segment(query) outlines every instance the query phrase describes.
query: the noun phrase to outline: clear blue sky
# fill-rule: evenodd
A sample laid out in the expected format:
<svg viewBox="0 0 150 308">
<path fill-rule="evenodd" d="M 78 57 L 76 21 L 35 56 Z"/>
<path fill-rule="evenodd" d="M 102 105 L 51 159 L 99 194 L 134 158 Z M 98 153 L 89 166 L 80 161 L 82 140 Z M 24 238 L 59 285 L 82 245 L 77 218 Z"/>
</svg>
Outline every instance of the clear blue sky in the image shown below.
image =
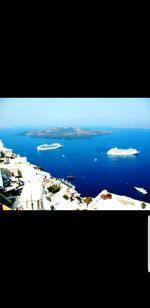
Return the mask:
<svg viewBox="0 0 150 308">
<path fill-rule="evenodd" d="M 88 125 L 102 125 L 106 126 L 126 124 L 135 124 L 150 123 L 150 98 L 0 98 L 0 127 L 23 127 L 27 126 L 40 127 L 44 126 L 71 125 L 69 126 L 77 125 L 81 126 Z"/>
</svg>

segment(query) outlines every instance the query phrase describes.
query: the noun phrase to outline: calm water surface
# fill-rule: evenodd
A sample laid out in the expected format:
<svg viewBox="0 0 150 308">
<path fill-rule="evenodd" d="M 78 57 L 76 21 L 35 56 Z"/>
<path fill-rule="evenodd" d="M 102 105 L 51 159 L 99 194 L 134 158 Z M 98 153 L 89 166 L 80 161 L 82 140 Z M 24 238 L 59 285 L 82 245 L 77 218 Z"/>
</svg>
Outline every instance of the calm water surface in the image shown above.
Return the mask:
<svg viewBox="0 0 150 308">
<path fill-rule="evenodd" d="M 76 177 L 71 181 L 82 196 L 88 195 L 93 197 L 97 195 L 102 189 L 106 189 L 114 193 L 124 195 L 145 201 L 150 202 L 150 129 L 112 129 L 113 133 L 109 135 L 96 136 L 92 138 L 75 140 L 34 138 L 17 135 L 15 134 L 21 131 L 30 130 L 30 128 L 23 128 L 19 129 L 0 129 L 0 137 L 7 148 L 12 148 L 15 153 L 27 157 L 28 161 L 41 167 L 46 171 L 50 172 L 52 176 L 60 178 L 66 178 L 67 175 L 73 175 Z M 112 147 L 128 148 L 129 147 L 135 148 L 140 151 L 139 155 L 128 157 L 108 157 L 106 153 Z M 63 144 L 62 148 L 51 151 L 37 151 L 37 146 L 46 143 L 52 143 L 57 142 Z M 135 190 L 134 186 L 146 188 L 148 194 L 144 195 Z"/>
</svg>

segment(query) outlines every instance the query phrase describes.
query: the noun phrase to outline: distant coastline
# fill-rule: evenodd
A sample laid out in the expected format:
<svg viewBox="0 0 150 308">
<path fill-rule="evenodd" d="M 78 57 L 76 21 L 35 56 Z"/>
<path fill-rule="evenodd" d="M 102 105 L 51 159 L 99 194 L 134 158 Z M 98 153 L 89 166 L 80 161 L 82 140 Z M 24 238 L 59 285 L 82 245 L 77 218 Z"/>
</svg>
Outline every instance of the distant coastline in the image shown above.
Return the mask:
<svg viewBox="0 0 150 308">
<path fill-rule="evenodd" d="M 80 128 L 66 127 L 58 127 L 54 128 L 51 128 L 39 130 L 34 130 L 26 131 L 18 134 L 21 135 L 28 136 L 38 138 L 43 138 L 62 139 L 72 139 L 89 138 L 100 135 L 106 135 L 112 133 L 112 131 L 104 130 L 93 130 Z"/>
<path fill-rule="evenodd" d="M 114 127 L 116 128 L 126 128 L 141 129 L 150 129 L 150 124 L 148 123 L 144 123 L 146 124 L 122 124 L 121 126 L 121 124 L 117 126 Z"/>
</svg>

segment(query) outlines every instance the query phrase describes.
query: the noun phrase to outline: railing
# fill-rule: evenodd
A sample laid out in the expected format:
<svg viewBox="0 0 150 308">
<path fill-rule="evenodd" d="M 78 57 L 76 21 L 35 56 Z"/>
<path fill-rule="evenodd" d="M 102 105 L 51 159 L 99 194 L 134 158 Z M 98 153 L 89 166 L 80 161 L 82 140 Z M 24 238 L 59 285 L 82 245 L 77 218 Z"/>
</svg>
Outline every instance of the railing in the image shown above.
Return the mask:
<svg viewBox="0 0 150 308">
<path fill-rule="evenodd" d="M 74 188 L 75 190 L 75 186 L 66 180 L 64 179 L 60 179 L 61 182 L 65 184 L 71 188 Z"/>
</svg>

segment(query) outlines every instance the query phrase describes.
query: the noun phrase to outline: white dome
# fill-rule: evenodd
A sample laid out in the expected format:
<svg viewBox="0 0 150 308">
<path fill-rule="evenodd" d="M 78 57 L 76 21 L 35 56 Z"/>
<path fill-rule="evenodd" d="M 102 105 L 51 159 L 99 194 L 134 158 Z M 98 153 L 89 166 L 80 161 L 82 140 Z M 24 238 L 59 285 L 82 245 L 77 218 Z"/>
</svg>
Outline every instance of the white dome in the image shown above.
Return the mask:
<svg viewBox="0 0 150 308">
<path fill-rule="evenodd" d="M 22 191 L 21 196 L 20 196 L 22 201 L 37 201 L 41 199 L 42 199 L 44 193 L 44 189 L 41 183 L 39 182 L 30 182 L 26 184 L 25 185 Z"/>
</svg>

